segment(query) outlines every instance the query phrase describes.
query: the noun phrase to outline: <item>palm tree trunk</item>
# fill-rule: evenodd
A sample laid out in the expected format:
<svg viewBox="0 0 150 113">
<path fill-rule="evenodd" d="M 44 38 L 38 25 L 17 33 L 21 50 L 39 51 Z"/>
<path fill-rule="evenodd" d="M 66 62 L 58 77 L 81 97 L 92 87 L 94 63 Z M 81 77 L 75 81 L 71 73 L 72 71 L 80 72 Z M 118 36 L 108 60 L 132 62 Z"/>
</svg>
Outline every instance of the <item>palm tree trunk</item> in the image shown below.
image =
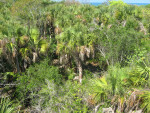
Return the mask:
<svg viewBox="0 0 150 113">
<path fill-rule="evenodd" d="M 16 61 L 17 69 L 17 73 L 20 73 L 19 63 L 18 58 L 18 53 L 16 56 Z"/>
<path fill-rule="evenodd" d="M 83 69 L 81 59 L 80 61 L 79 57 L 77 53 L 74 53 L 73 56 L 74 59 L 78 69 L 79 75 L 79 82 L 82 83 L 82 81 Z"/>
<path fill-rule="evenodd" d="M 82 79 L 83 71 L 82 65 L 80 60 L 78 63 L 78 65 L 79 77 L 79 82 L 82 83 Z"/>
</svg>

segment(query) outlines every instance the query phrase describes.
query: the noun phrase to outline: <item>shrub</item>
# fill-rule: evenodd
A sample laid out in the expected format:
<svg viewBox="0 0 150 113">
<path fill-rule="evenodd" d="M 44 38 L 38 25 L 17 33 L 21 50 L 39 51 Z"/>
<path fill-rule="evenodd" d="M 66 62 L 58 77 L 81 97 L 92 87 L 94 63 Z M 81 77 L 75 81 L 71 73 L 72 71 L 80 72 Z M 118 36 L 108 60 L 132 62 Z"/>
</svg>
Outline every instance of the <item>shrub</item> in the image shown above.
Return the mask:
<svg viewBox="0 0 150 113">
<path fill-rule="evenodd" d="M 59 74 L 59 69 L 57 67 L 51 66 L 47 63 L 50 61 L 47 59 L 43 60 L 45 61 L 40 62 L 40 64 L 36 64 L 33 66 L 29 67 L 27 71 L 18 78 L 18 82 L 19 86 L 18 84 L 16 91 L 16 95 L 20 101 L 20 99 L 22 100 L 21 103 L 25 103 L 23 102 L 27 99 L 31 100 L 35 97 L 33 97 L 29 94 L 35 94 L 39 92 L 42 86 L 42 85 L 46 84 L 45 80 L 52 80 L 56 85 L 60 85 L 62 81 L 62 76 L 63 75 Z M 31 104 L 29 103 L 28 103 L 29 105 Z"/>
<path fill-rule="evenodd" d="M 69 80 L 65 82 L 65 84 L 58 87 L 53 81 L 46 80 L 46 84 L 43 85 L 42 88 L 36 96 L 36 98 L 32 101 L 34 101 L 33 108 L 33 110 L 37 110 L 40 112 L 50 112 L 48 111 L 55 112 L 86 112 L 88 111 L 88 107 L 86 103 L 83 99 L 83 91 L 82 86 L 77 83 L 78 82 L 73 83 Z M 41 111 L 39 111 L 40 109 Z"/>
</svg>

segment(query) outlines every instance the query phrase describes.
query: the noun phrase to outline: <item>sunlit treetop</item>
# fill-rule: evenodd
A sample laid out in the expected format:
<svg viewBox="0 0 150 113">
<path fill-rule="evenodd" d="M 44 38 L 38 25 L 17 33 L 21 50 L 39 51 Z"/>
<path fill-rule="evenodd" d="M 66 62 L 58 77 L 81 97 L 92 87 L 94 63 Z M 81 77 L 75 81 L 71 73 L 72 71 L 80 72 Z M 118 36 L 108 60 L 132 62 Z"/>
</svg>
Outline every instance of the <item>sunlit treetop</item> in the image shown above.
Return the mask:
<svg viewBox="0 0 150 113">
<path fill-rule="evenodd" d="M 128 5 L 126 3 L 121 0 L 112 0 L 110 1 L 109 2 L 110 6 L 123 6 Z"/>
</svg>

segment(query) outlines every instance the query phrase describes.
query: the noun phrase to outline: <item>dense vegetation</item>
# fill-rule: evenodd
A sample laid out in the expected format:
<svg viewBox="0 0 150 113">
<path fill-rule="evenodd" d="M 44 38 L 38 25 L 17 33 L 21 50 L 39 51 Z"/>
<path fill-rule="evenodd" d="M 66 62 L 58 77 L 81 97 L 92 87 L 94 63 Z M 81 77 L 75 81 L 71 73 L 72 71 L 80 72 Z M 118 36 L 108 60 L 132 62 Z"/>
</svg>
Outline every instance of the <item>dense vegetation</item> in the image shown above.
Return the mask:
<svg viewBox="0 0 150 113">
<path fill-rule="evenodd" d="M 66 113 L 87 113 L 99 113 L 104 112 L 105 108 L 113 109 L 117 113 L 127 113 L 135 111 L 141 111 L 146 113 L 150 112 L 150 46 L 150 6 L 139 6 L 129 5 L 121 1 L 111 1 L 107 4 L 100 5 L 96 7 L 86 4 L 81 4 L 77 2 L 61 1 L 63 2 L 54 2 L 47 0 L 5 0 L 0 2 L 0 96 L 0 113 L 22 112 L 57 113 L 57 112 Z"/>
</svg>

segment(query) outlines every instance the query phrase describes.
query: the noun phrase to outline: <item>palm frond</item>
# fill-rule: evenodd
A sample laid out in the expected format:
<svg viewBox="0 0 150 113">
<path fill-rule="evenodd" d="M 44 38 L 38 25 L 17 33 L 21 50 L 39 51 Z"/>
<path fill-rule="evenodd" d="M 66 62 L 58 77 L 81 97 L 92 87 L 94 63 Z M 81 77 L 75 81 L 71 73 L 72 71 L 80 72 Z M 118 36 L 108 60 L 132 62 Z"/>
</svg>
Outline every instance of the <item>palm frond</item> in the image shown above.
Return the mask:
<svg viewBox="0 0 150 113">
<path fill-rule="evenodd" d="M 12 103 L 9 99 L 3 98 L 1 98 L 0 105 L 0 113 L 12 113 L 14 110 L 14 106 L 13 108 Z"/>
</svg>

